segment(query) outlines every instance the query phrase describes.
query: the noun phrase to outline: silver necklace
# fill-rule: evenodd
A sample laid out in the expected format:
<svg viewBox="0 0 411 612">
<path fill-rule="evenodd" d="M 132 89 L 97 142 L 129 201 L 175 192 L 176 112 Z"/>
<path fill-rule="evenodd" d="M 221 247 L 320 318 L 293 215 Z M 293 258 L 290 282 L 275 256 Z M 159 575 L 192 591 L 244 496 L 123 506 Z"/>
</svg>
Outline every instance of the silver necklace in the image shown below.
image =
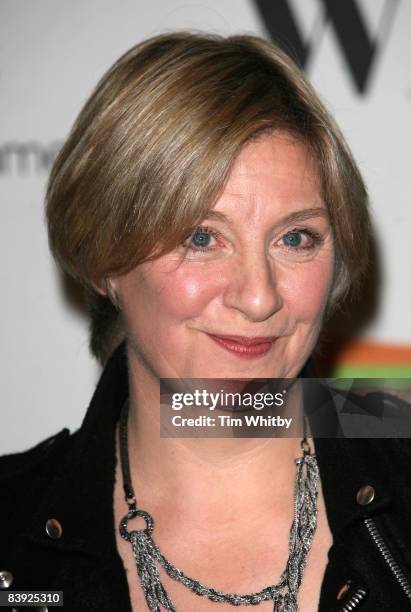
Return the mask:
<svg viewBox="0 0 411 612">
<path fill-rule="evenodd" d="M 316 457 L 312 452 L 305 433 L 301 442 L 302 456 L 296 459 L 296 474 L 294 494 L 294 516 L 289 539 L 289 556 L 285 568 L 277 584 L 266 586 L 261 591 L 249 594 L 225 593 L 205 585 L 187 575 L 166 559 L 152 538 L 154 527 L 154 520 L 148 512 L 138 508 L 131 480 L 128 450 L 128 439 L 127 430 L 129 402 L 127 398 L 122 407 L 119 426 L 120 442 L 120 454 L 125 500 L 130 509 L 120 522 L 119 529 L 121 537 L 131 543 L 137 571 L 149 610 L 153 612 L 161 612 L 161 607 L 170 612 L 177 612 L 176 608 L 161 582 L 156 562 L 160 564 L 171 578 L 183 584 L 198 596 L 204 596 L 214 602 L 224 602 L 234 605 L 255 605 L 264 601 L 273 600 L 273 612 L 298 612 L 297 596 L 317 522 L 317 500 L 319 473 Z M 145 520 L 147 526 L 143 529 L 128 531 L 128 522 L 138 516 Z"/>
</svg>

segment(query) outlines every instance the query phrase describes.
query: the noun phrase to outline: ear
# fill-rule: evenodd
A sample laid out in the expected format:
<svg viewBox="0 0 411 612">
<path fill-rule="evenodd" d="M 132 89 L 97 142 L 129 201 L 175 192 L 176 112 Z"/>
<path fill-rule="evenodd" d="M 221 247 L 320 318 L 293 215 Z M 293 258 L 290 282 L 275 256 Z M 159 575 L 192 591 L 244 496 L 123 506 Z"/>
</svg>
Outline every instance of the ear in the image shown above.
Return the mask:
<svg viewBox="0 0 411 612">
<path fill-rule="evenodd" d="M 107 290 L 104 281 L 100 283 L 92 282 L 91 281 L 91 285 L 94 290 L 101 295 L 104 296 L 108 297 Z"/>
<path fill-rule="evenodd" d="M 112 303 L 117 310 L 120 310 L 120 306 L 114 280 L 106 276 L 100 283 L 93 282 L 91 283 L 96 292 L 103 296 L 108 298 Z"/>
</svg>

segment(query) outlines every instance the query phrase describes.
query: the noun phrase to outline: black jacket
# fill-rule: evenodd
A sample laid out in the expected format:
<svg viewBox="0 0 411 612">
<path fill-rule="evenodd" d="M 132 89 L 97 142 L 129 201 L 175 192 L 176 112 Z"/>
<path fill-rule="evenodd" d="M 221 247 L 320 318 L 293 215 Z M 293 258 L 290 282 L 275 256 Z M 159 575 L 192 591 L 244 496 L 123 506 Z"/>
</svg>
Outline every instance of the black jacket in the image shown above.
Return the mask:
<svg viewBox="0 0 411 612">
<path fill-rule="evenodd" d="M 128 393 L 128 384 L 125 348 L 123 343 L 112 355 L 100 379 L 81 428 L 72 434 L 66 429 L 26 452 L 5 456 L 0 459 L 0 587 L 13 575 L 9 590 L 58 590 L 64 592 L 64 610 L 72 612 L 129 612 L 131 608 L 125 570 L 116 549 L 113 510 L 113 496 L 115 461 L 115 429 L 121 406 Z M 400 612 L 411 609 L 411 444 L 409 439 L 327 439 L 314 436 L 329 524 L 334 537 L 321 591 L 319 612 L 359 610 L 363 612 Z M 59 537 L 49 537 L 45 524 L 52 518 L 57 519 L 63 530 Z"/>
</svg>

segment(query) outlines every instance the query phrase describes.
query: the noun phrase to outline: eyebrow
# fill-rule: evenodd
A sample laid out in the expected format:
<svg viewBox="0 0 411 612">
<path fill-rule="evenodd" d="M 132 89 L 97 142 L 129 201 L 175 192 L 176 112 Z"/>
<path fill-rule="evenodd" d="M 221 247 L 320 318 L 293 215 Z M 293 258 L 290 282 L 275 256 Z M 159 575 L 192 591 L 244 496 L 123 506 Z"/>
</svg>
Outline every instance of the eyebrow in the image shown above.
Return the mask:
<svg viewBox="0 0 411 612">
<path fill-rule="evenodd" d="M 329 218 L 327 209 L 323 207 L 312 207 L 293 212 L 281 218 L 276 225 L 281 225 L 292 222 L 304 221 L 312 218 L 321 217 Z M 232 223 L 229 216 L 222 212 L 211 209 L 204 218 L 204 220 L 215 220 Z"/>
</svg>

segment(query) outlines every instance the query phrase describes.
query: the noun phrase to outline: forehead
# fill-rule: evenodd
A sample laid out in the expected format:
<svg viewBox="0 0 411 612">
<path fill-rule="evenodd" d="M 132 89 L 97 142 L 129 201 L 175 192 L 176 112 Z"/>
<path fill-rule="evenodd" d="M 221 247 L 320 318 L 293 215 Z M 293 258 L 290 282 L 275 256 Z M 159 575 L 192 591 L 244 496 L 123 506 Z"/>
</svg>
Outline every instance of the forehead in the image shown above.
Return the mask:
<svg viewBox="0 0 411 612">
<path fill-rule="evenodd" d="M 321 194 L 317 162 L 308 145 L 287 133 L 266 135 L 248 143 L 242 148 L 233 165 L 225 187 L 214 208 L 215 212 L 236 208 L 236 216 L 243 214 L 247 217 L 264 213 L 290 213 L 306 208 L 326 208 Z"/>
</svg>

